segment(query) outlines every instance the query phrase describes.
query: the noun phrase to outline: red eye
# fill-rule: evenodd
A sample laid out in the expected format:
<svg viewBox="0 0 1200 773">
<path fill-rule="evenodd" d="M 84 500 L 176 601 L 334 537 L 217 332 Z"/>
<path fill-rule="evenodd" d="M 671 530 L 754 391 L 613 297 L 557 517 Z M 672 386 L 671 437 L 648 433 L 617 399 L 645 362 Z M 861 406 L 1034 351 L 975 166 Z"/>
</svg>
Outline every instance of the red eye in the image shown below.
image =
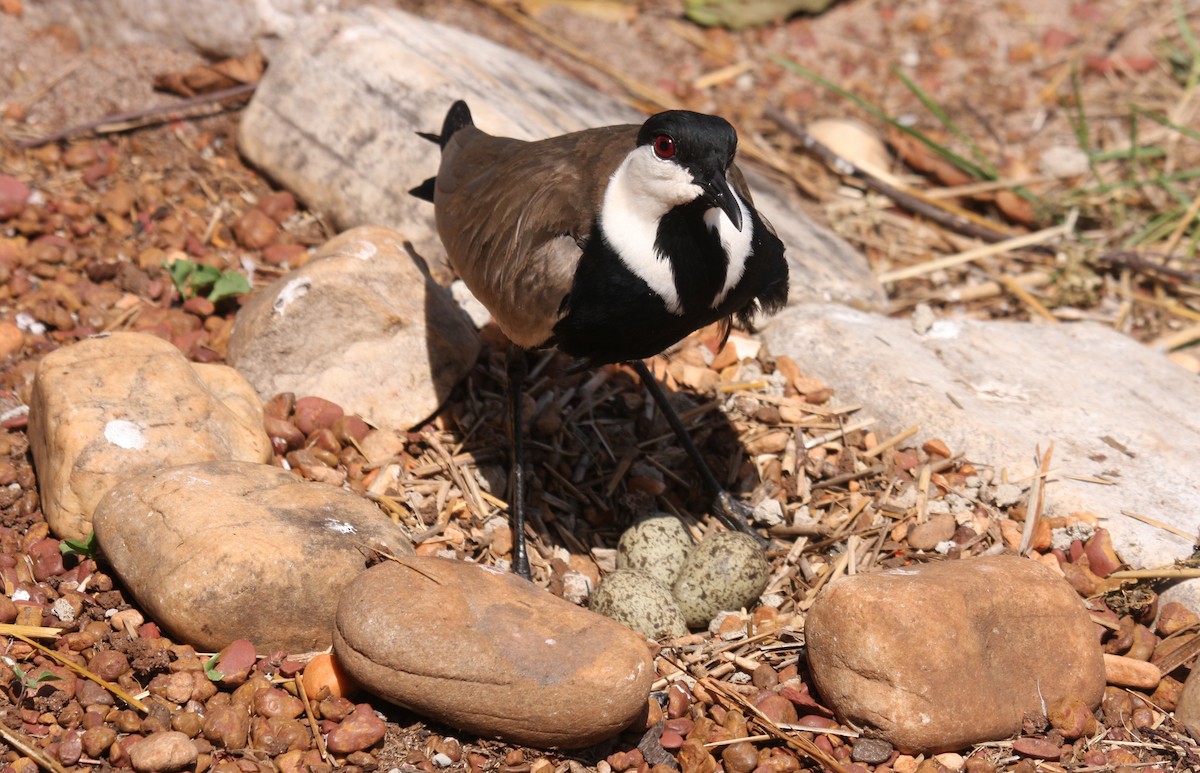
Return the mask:
<svg viewBox="0 0 1200 773">
<path fill-rule="evenodd" d="M 670 159 L 676 154 L 676 148 L 674 140 L 670 137 L 666 135 L 658 135 L 654 141 L 654 151 L 657 156 L 662 159 Z"/>
</svg>

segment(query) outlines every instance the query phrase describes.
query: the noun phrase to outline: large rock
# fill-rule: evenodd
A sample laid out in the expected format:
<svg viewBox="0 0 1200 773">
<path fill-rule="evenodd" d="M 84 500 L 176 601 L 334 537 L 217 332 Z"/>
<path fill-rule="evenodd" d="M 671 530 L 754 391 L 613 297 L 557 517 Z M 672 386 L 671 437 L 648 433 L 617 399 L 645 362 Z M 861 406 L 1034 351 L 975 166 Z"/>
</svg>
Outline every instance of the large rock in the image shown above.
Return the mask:
<svg viewBox="0 0 1200 773">
<path fill-rule="evenodd" d="M 1193 667 L 1184 684 L 1175 709 L 1175 719 L 1187 727 L 1192 734 L 1200 733 L 1200 668 Z"/>
<path fill-rule="evenodd" d="M 29 437 L 39 482 L 42 508 L 51 530 L 61 538 L 85 539 L 91 531 L 92 512 L 103 495 L 118 482 L 139 473 L 191 462 L 219 460 L 266 462 L 271 458 L 271 444 L 263 428 L 263 408 L 251 385 L 228 366 L 190 363 L 174 345 L 148 334 L 116 333 L 90 338 L 46 355 L 38 365 L 30 400 Z"/>
<path fill-rule="evenodd" d="M 414 558 L 382 563 L 359 575 L 344 591 L 338 609 L 333 651 L 348 674 L 376 695 L 457 728 L 479 735 L 539 747 L 582 748 L 617 734 L 644 710 L 655 671 L 644 639 L 614 621 L 559 599 L 515 576 L 478 565 L 436 558 Z"/>
<path fill-rule="evenodd" d="M 1020 731 L 1025 713 L 1040 716 L 1059 698 L 1074 697 L 1095 708 L 1104 693 L 1105 673 L 1103 658 L 1087 611 L 1072 586 L 1036 562 L 1011 555 L 953 561 L 842 578 L 831 583 L 814 602 L 805 621 L 809 666 L 821 695 L 838 716 L 868 729 L 906 752 L 921 753 L 960 749 L 975 743 L 1002 739 Z"/>
<path fill-rule="evenodd" d="M 951 319 L 937 321 L 926 333 L 917 333 L 909 320 L 889 319 L 838 306 L 813 304 L 790 308 L 769 322 L 763 337 L 773 354 L 791 356 L 807 375 L 815 376 L 835 389 L 841 401 L 864 404 L 864 413 L 881 420 L 874 428 L 884 437 L 918 421 L 922 429 L 915 442 L 937 436 L 955 452 L 1007 474 L 1010 481 L 1024 480 L 1036 472 L 1034 453 L 1054 443 L 1052 465 L 1058 472 L 1046 489 L 1046 513 L 1054 516 L 1089 510 L 1111 533 L 1120 558 L 1138 567 L 1162 566 L 1190 554 L 1200 521 L 1200 381 L 1159 354 L 1105 326 L 1089 323 L 1055 325 Z M 1200 610 L 1200 583 L 1184 582 L 1167 593 Z M 1182 535 L 1145 524 L 1123 512 L 1144 514 L 1174 526 Z M 1072 479 L 1067 475 L 1108 479 L 1113 486 Z"/>
<path fill-rule="evenodd" d="M 436 146 L 417 137 L 415 131 L 438 131 L 449 105 L 459 97 L 468 100 L 478 125 L 490 133 L 532 140 L 585 128 L 620 123 L 639 123 L 645 119 L 619 102 L 519 54 L 471 34 L 390 9 L 367 7 L 314 18 L 277 52 L 239 127 L 239 148 L 253 162 L 343 228 L 370 222 L 400 227 L 441 279 L 446 257 L 434 230 L 432 207 L 406 192 L 436 172 L 439 156 Z M 805 218 L 796 199 L 760 175 L 748 174 L 756 203 L 778 231 L 788 249 L 793 297 L 847 302 L 862 307 L 883 308 L 884 294 L 871 275 L 866 260 L 835 235 Z"/>
<path fill-rule="evenodd" d="M 326 398 L 376 426 L 406 429 L 429 417 L 474 364 L 480 348 L 477 331 L 446 290 L 435 283 L 406 249 L 404 236 L 383 227 L 361 227 L 339 235 L 319 249 L 310 263 L 281 277 L 253 296 L 239 312 L 228 347 L 228 361 L 247 377 L 264 399 L 281 392 Z"/>
<path fill-rule="evenodd" d="M 72 29 L 86 46 L 157 45 L 180 49 L 193 49 L 212 57 L 236 56 L 249 52 L 256 44 L 269 49 L 273 41 L 286 34 L 301 20 L 322 10 L 329 4 L 323 0 L 156 0 L 150 3 L 143 0 L 38 0 L 24 5 L 27 21 L 36 28 L 60 23 Z"/>
<path fill-rule="evenodd" d="M 391 555 L 412 555 L 412 547 L 404 532 L 371 503 L 348 491 L 302 480 L 294 474 L 268 465 L 232 462 L 215 462 L 174 467 L 133 477 L 109 491 L 95 511 L 95 531 L 102 553 L 142 609 L 174 638 L 201 650 L 216 651 L 238 638 L 249 639 L 262 651 L 305 652 L 330 647 L 335 610 L 341 589 L 364 568 L 372 548 Z"/>
</svg>

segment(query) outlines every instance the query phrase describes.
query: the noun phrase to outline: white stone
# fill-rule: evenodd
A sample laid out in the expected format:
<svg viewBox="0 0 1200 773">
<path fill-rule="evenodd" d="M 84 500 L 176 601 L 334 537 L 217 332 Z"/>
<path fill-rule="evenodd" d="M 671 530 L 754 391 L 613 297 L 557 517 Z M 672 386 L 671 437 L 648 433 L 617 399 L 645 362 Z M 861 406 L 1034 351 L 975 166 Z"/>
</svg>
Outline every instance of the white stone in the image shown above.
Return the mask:
<svg viewBox="0 0 1200 773">
<path fill-rule="evenodd" d="M 438 147 L 418 137 L 416 131 L 437 132 L 451 103 L 459 97 L 469 102 L 476 124 L 489 133 L 533 140 L 585 128 L 645 120 L 624 104 L 518 53 L 468 33 L 395 10 L 369 6 L 312 18 L 298 27 L 293 37 L 278 49 L 239 126 L 239 149 L 255 164 L 341 228 L 380 223 L 402 230 L 441 281 L 449 278 L 444 251 L 435 233 L 432 206 L 407 192 L 437 172 Z M 864 258 L 831 232 L 809 221 L 797 200 L 762 175 L 747 173 L 754 201 L 788 247 L 792 297 L 854 303 L 858 307 L 882 309 L 887 303 Z"/>
<path fill-rule="evenodd" d="M 363 227 L 343 233 L 316 251 L 313 260 L 255 294 L 239 311 L 228 349 L 228 361 L 241 372 L 265 400 L 281 392 L 326 398 L 377 427 L 406 430 L 431 415 L 476 361 L 480 345 L 475 329 L 448 293 L 425 274 L 421 265 L 407 253 L 405 237 L 391 229 Z M 303 294 L 294 292 L 299 285 L 308 288 Z"/>
<path fill-rule="evenodd" d="M 1057 471 L 1046 488 L 1046 513 L 1055 516 L 1090 510 L 1111 533 L 1119 556 L 1136 567 L 1160 566 L 1191 555 L 1194 540 L 1146 524 L 1122 512 L 1146 514 L 1188 535 L 1200 530 L 1200 381 L 1162 355 L 1104 326 L 1092 323 L 1049 324 L 956 320 L 954 336 L 917 335 L 908 320 L 894 320 L 833 305 L 802 304 L 783 312 L 764 329 L 764 341 L 773 353 L 790 355 L 805 372 L 828 383 L 845 402 L 862 402 L 883 436 L 919 422 L 922 430 L 912 443 L 938 437 L 977 465 L 1007 472 L 1008 483 L 993 486 L 991 496 L 1007 503 L 1022 501 L 1028 478 L 1036 472 L 1034 454 L 1054 444 L 1051 467 Z M 1192 608 L 1200 608 L 1200 583 L 1192 581 L 1169 590 Z M 1115 485 L 1102 485 L 1071 479 L 1068 475 L 1105 478 Z"/>
<path fill-rule="evenodd" d="M 241 56 L 257 45 L 269 51 L 274 41 L 291 32 L 300 21 L 323 13 L 336 4 L 327 0 L 138 0 L 38 0 L 24 5 L 27 23 L 36 28 L 60 23 L 72 29 L 86 46 L 116 47 L 155 44 L 178 49 L 191 49 L 213 57 Z"/>
</svg>

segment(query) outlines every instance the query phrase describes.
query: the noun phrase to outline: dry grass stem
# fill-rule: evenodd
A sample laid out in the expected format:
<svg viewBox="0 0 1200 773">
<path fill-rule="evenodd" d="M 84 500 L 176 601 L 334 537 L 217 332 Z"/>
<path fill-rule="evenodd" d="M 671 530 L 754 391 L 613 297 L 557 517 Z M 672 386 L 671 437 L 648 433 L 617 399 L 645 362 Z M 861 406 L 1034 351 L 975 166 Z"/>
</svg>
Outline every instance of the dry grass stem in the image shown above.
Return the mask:
<svg viewBox="0 0 1200 773">
<path fill-rule="evenodd" d="M 12 636 L 25 642 L 56 662 L 100 686 L 144 714 L 148 712 L 146 705 L 140 700 L 129 693 L 119 686 L 102 679 L 91 671 L 64 657 L 59 653 L 46 647 L 30 638 L 14 632 Z"/>
<path fill-rule="evenodd" d="M 51 757 L 44 751 L 28 741 L 21 735 L 0 722 L 0 736 L 12 747 L 36 762 L 41 769 L 55 773 L 67 773 L 66 769 L 56 760 Z"/>
<path fill-rule="evenodd" d="M 881 283 L 888 283 L 917 277 L 941 270 L 1019 249 L 1047 243 L 1071 233 L 1073 227 L 1069 224 L 1063 224 L 1003 241 L 985 245 L 956 254 L 932 260 L 916 265 L 881 273 L 876 277 Z"/>
</svg>

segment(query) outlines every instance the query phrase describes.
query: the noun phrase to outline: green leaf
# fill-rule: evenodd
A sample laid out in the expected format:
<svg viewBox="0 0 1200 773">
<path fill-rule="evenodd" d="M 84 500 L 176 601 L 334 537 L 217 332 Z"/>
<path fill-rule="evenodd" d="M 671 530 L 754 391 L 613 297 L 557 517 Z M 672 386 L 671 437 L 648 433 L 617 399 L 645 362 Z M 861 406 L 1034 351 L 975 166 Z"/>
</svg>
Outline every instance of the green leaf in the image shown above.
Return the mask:
<svg viewBox="0 0 1200 773">
<path fill-rule="evenodd" d="M 220 274 L 213 284 L 207 299 L 215 303 L 226 298 L 247 293 L 252 289 L 249 281 L 243 274 L 233 271 L 227 271 Z"/>
<path fill-rule="evenodd" d="M 220 270 L 215 267 L 204 264 L 198 264 L 190 276 L 188 280 L 189 285 L 196 291 L 200 291 L 212 285 L 219 280 L 221 274 Z"/>
<path fill-rule="evenodd" d="M 163 261 L 162 265 L 167 271 L 181 298 L 190 298 L 191 294 L 188 288 L 188 282 L 189 278 L 196 269 L 196 263 L 188 259 L 181 259 L 170 263 Z"/>
<path fill-rule="evenodd" d="M 224 678 L 224 674 L 216 669 L 215 667 L 220 657 L 220 652 L 212 656 L 204 665 L 204 671 L 207 677 L 210 681 L 217 682 Z"/>
<path fill-rule="evenodd" d="M 96 558 L 97 546 L 94 530 L 88 536 L 85 540 L 78 540 L 67 538 L 61 541 L 59 547 L 60 551 L 64 556 L 73 555 L 77 555 L 87 558 Z"/>
</svg>

